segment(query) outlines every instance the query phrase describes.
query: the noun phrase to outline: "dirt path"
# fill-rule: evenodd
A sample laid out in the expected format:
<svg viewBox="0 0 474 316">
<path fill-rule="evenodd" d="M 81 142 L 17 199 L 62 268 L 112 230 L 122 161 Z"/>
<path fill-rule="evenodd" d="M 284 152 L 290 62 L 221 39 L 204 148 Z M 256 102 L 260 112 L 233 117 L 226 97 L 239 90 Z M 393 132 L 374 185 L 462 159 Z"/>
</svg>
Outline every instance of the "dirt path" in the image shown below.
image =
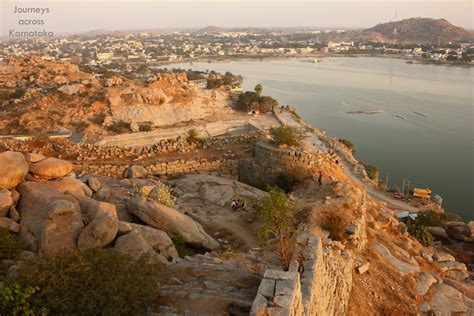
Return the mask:
<svg viewBox="0 0 474 316">
<path fill-rule="evenodd" d="M 399 200 L 397 200 L 388 196 L 383 192 L 374 187 L 370 184 L 366 183 L 352 172 L 350 167 L 348 163 L 342 159 L 342 164 L 344 173 L 357 185 L 363 187 L 372 198 L 380 202 L 384 202 L 390 207 L 394 209 L 407 211 L 412 212 L 418 212 L 419 209 Z M 317 135 L 311 134 L 305 138 L 316 150 L 323 151 L 329 151 L 322 141 Z M 279 114 L 280 119 L 287 124 L 294 127 L 303 127 L 289 112 L 284 112 Z"/>
</svg>

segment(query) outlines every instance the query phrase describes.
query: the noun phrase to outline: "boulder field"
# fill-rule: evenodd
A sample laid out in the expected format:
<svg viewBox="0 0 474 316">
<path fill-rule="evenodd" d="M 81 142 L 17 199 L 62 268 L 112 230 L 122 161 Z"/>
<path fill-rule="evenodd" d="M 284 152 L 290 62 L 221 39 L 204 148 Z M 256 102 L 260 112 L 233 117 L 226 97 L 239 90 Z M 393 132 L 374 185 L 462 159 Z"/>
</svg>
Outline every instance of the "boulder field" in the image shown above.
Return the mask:
<svg viewBox="0 0 474 316">
<path fill-rule="evenodd" d="M 0 153 L 0 227 L 18 235 L 21 247 L 38 255 L 49 255 L 72 249 L 101 248 L 109 247 L 137 258 L 146 255 L 149 260 L 166 264 L 177 260 L 179 256 L 170 236 L 182 238 L 185 243 L 209 249 L 219 249 L 219 243 L 206 233 L 202 226 L 191 218 L 175 209 L 140 196 L 130 190 L 136 180 L 153 190 L 157 180 L 147 179 L 139 180 L 135 179 L 136 174 L 130 170 L 130 180 L 109 179 L 118 186 L 108 186 L 104 180 L 94 175 L 83 175 L 77 179 L 73 171 L 74 167 L 70 162 L 56 158 L 49 158 L 39 154 L 25 154 L 9 151 Z"/>
</svg>

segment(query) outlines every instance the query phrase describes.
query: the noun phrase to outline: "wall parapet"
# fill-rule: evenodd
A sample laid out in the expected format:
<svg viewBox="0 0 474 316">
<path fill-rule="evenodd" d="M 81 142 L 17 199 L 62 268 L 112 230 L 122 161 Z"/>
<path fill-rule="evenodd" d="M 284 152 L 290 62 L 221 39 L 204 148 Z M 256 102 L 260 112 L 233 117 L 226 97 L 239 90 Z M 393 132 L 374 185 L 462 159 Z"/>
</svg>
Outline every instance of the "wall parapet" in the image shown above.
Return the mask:
<svg viewBox="0 0 474 316">
<path fill-rule="evenodd" d="M 301 299 L 300 278 L 300 274 L 296 272 L 273 270 L 275 269 L 267 269 L 261 282 L 251 310 L 250 315 L 256 316 L 273 315 L 290 315 L 292 316 L 303 315 L 303 307 Z"/>
<path fill-rule="evenodd" d="M 351 252 L 331 246 L 331 241 L 327 245 L 322 242 L 321 238 L 313 236 L 298 238 L 298 244 L 290 267 L 290 271 L 266 270 L 252 307 L 251 315 L 266 315 L 270 316 L 291 315 L 345 315 L 347 310 L 349 298 L 352 287 L 352 273 L 354 266 L 354 259 Z M 275 301 L 277 280 L 285 280 L 285 278 L 298 281 L 299 285 L 289 287 L 295 291 L 288 290 L 290 297 L 286 298 L 287 305 L 283 306 Z M 269 275 L 276 275 L 280 278 L 270 278 Z M 282 301 L 281 297 L 278 302 Z"/>
</svg>

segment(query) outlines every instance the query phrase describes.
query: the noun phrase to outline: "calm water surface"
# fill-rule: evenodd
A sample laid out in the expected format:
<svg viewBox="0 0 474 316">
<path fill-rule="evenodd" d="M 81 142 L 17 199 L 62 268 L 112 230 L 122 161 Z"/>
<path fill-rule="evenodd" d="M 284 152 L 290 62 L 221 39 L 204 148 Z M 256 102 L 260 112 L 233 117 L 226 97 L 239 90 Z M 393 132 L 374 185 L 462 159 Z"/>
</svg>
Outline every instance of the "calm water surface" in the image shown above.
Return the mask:
<svg viewBox="0 0 474 316">
<path fill-rule="evenodd" d="M 356 158 L 379 167 L 382 180 L 388 173 L 390 186 L 402 186 L 402 179 L 407 178 L 416 187 L 428 187 L 443 197 L 446 210 L 458 213 L 466 220 L 474 220 L 474 148 L 473 89 L 474 69 L 457 67 L 409 64 L 402 60 L 379 58 L 328 58 L 317 64 L 294 60 L 251 62 L 177 64 L 172 67 L 201 70 L 230 71 L 244 76 L 243 89 L 250 90 L 259 82 L 264 86 L 263 94 L 273 96 L 282 104 L 295 104 L 299 113 L 311 124 L 326 131 L 330 135 L 350 140 L 356 145 Z M 353 115 L 346 111 L 371 110 L 384 110 L 383 113 L 371 115 Z M 423 113 L 428 117 L 419 116 L 413 112 Z M 402 119 L 394 115 L 406 117 Z"/>
</svg>

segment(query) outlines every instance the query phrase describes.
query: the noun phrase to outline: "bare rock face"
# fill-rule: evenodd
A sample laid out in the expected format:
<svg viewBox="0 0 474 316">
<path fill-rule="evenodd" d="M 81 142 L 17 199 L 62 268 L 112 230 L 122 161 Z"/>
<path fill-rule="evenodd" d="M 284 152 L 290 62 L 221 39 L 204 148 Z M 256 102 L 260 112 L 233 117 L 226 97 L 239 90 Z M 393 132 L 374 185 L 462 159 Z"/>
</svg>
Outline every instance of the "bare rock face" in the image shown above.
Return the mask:
<svg viewBox="0 0 474 316">
<path fill-rule="evenodd" d="M 55 179 L 60 178 L 65 176 L 73 170 L 73 165 L 69 162 L 60 159 L 54 158 L 47 158 L 38 162 L 30 164 L 29 171 L 36 176 L 43 179 Z"/>
<path fill-rule="evenodd" d="M 432 275 L 430 273 L 422 272 L 418 277 L 417 283 L 416 286 L 416 294 L 422 296 L 426 294 L 429 290 L 432 285 L 437 282 L 436 278 Z"/>
<path fill-rule="evenodd" d="M 168 264 L 167 260 L 162 256 L 154 251 L 152 247 L 148 243 L 138 230 L 132 230 L 131 232 L 118 238 L 115 243 L 115 249 L 120 252 L 128 255 L 138 260 L 144 256 L 147 256 L 150 261 L 155 262 L 163 263 Z"/>
<path fill-rule="evenodd" d="M 418 264 L 414 264 L 417 262 L 410 263 L 400 260 L 394 256 L 386 246 L 381 243 L 377 243 L 375 246 L 375 249 L 380 256 L 391 266 L 402 275 L 407 275 L 412 273 L 416 273 L 420 271 Z"/>
<path fill-rule="evenodd" d="M 124 175 L 124 177 L 129 178 L 144 178 L 146 177 L 148 173 L 146 169 L 144 167 L 135 165 L 136 166 L 131 166 L 125 170 Z"/>
<path fill-rule="evenodd" d="M 29 247 L 31 251 L 36 251 L 42 254 L 52 254 L 60 252 L 67 249 L 73 249 L 77 247 L 77 240 L 81 231 L 83 230 L 83 225 L 80 208 L 78 203 L 73 196 L 63 194 L 59 192 L 53 187 L 43 183 L 35 182 L 25 182 L 18 187 L 21 197 L 18 205 L 18 209 L 21 215 L 20 228 L 20 242 Z"/>
<path fill-rule="evenodd" d="M 77 93 L 81 91 L 85 87 L 81 84 L 73 84 L 69 85 L 64 85 L 57 89 L 59 91 L 68 95 L 72 95 Z"/>
<path fill-rule="evenodd" d="M 436 315 L 452 315 L 455 313 L 464 313 L 468 311 L 467 307 L 464 303 L 464 301 L 462 293 L 450 286 L 443 284 L 434 284 L 435 291 L 431 303 L 431 311 Z"/>
<path fill-rule="evenodd" d="M 171 239 L 166 232 L 155 228 L 142 225 L 129 223 L 132 230 L 137 230 L 148 243 L 156 252 L 164 257 L 169 261 L 174 261 L 179 258 L 177 251 Z"/>
<path fill-rule="evenodd" d="M 4 217 L 0 217 L 0 228 L 3 228 L 8 230 L 11 232 L 15 233 L 19 233 L 20 229 L 20 225 L 11 219 L 9 218 Z"/>
<path fill-rule="evenodd" d="M 13 204 L 13 202 L 12 195 L 10 191 L 5 189 L 1 189 L 0 192 L 0 217 L 5 217 L 8 213 Z"/>
<path fill-rule="evenodd" d="M 62 193 L 66 193 L 68 192 L 74 195 L 84 195 L 91 196 L 92 193 L 88 186 L 82 182 L 76 179 L 70 178 L 64 178 L 57 180 L 53 181 L 49 181 L 48 184 L 55 187 L 58 191 Z"/>
<path fill-rule="evenodd" d="M 106 213 L 110 213 L 117 217 L 117 211 L 115 205 L 105 202 L 97 201 L 91 198 L 86 196 L 82 196 L 78 195 L 79 196 L 74 196 L 79 203 L 81 210 L 82 215 L 82 219 L 85 225 L 89 224 L 97 218 Z"/>
<path fill-rule="evenodd" d="M 118 219 L 116 215 L 109 212 L 105 212 L 100 215 L 93 220 L 90 224 L 86 226 L 79 236 L 78 243 L 78 247 L 82 249 L 89 248 L 103 248 L 112 242 L 115 238 L 117 234 L 118 230 Z"/>
<path fill-rule="evenodd" d="M 15 187 L 22 182 L 24 178 L 28 172 L 28 165 L 23 155 L 17 152 L 8 151 L 6 152 L 0 153 L 0 189 L 11 189 Z"/>
<path fill-rule="evenodd" d="M 31 163 L 35 163 L 40 161 L 46 159 L 46 156 L 42 155 L 43 154 L 28 153 L 24 155 L 27 162 Z"/>
<path fill-rule="evenodd" d="M 448 222 L 443 225 L 447 234 L 450 238 L 466 242 L 474 242 L 474 237 L 472 229 L 472 223 L 471 226 L 463 222 Z"/>
<path fill-rule="evenodd" d="M 171 234 L 175 234 L 179 235 L 183 238 L 184 242 L 204 247 L 210 249 L 216 249 L 219 247 L 219 243 L 206 233 L 201 225 L 189 217 L 176 210 L 153 201 L 148 201 L 144 198 L 135 197 L 129 200 L 127 206 L 130 212 L 138 217 L 150 226 L 163 230 Z"/>
</svg>

